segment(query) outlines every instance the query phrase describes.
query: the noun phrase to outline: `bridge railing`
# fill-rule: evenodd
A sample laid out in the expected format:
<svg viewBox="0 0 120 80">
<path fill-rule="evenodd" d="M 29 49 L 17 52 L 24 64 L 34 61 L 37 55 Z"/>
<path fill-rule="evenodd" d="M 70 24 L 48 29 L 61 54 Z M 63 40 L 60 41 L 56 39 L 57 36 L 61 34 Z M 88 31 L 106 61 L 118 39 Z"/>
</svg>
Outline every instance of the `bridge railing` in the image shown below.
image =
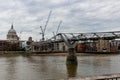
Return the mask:
<svg viewBox="0 0 120 80">
<path fill-rule="evenodd" d="M 116 74 L 108 74 L 100 76 L 87 77 L 81 78 L 79 79 L 82 80 L 120 80 L 120 73 Z M 76 80 L 76 79 L 75 78 L 75 80 Z"/>
<path fill-rule="evenodd" d="M 90 77 L 86 77 L 74 78 L 61 79 L 47 79 L 50 80 L 120 80 L 120 73 L 116 74 L 109 74 L 101 76 L 96 76 Z"/>
<path fill-rule="evenodd" d="M 101 39 L 108 40 L 116 39 L 120 38 L 120 31 L 115 31 L 111 32 L 103 32 L 89 33 L 60 33 L 54 36 L 47 41 L 50 41 L 55 42 L 62 41 L 63 42 L 64 41 L 63 37 L 67 38 L 68 41 L 79 41 L 92 40 L 97 40 Z"/>
</svg>

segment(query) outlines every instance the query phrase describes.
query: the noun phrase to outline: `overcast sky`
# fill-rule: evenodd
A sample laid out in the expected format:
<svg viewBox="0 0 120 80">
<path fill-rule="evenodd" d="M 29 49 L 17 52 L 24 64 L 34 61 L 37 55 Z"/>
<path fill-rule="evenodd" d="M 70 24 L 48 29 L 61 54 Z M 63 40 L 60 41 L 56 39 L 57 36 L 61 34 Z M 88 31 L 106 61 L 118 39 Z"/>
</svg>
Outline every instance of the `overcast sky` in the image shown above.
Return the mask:
<svg viewBox="0 0 120 80">
<path fill-rule="evenodd" d="M 19 37 L 20 36 L 22 40 L 27 40 L 29 36 L 33 37 L 33 40 L 40 40 L 42 35 L 38 34 L 42 31 L 41 30 L 39 26 L 43 26 L 44 29 L 44 27 L 50 10 L 52 10 L 52 12 L 49 23 L 48 24 L 46 29 L 45 36 L 47 38 L 49 38 L 53 36 L 53 32 L 56 32 L 58 25 L 61 19 L 63 22 L 60 27 L 59 33 L 60 32 L 73 32 L 71 33 L 78 32 L 76 33 L 80 32 L 80 33 L 84 32 L 88 32 L 115 31 L 119 31 L 120 29 L 120 0 L 0 0 L 0 39 L 6 39 L 6 37 L 7 33 L 10 28 L 12 23 L 13 23 L 15 29 Z M 21 31 L 21 35 L 20 33 Z"/>
</svg>

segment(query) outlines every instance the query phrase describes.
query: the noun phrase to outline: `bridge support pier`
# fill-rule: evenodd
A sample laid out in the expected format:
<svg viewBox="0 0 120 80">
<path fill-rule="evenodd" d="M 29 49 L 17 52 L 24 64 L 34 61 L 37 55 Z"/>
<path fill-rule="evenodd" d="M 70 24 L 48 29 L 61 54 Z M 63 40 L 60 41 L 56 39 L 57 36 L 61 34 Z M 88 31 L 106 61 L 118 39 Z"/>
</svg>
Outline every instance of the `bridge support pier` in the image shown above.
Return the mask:
<svg viewBox="0 0 120 80">
<path fill-rule="evenodd" d="M 69 40 L 68 36 L 65 34 L 61 34 L 61 36 L 63 39 L 68 48 L 68 51 L 69 55 L 68 55 L 66 60 L 66 64 L 71 64 L 74 65 L 72 64 L 77 65 L 77 56 L 75 54 L 75 46 L 77 45 L 78 41 L 73 41 Z M 75 37 L 75 36 L 72 35 L 72 37 L 76 38 Z"/>
<path fill-rule="evenodd" d="M 75 54 L 75 49 L 73 48 L 69 48 L 68 51 L 69 55 L 67 57 L 66 64 L 73 64 L 77 65 L 77 56 Z"/>
</svg>

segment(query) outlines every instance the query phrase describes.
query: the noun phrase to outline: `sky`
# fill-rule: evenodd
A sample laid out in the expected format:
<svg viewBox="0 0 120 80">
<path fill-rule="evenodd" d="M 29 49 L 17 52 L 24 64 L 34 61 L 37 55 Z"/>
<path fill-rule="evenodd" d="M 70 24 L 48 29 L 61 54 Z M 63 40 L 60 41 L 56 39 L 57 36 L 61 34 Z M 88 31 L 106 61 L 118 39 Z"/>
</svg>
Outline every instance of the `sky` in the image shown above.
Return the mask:
<svg viewBox="0 0 120 80">
<path fill-rule="evenodd" d="M 40 27 L 41 25 L 43 29 L 44 28 L 50 11 L 52 10 L 52 11 L 47 27 L 46 26 L 45 37 L 46 39 L 51 37 L 53 36 L 53 32 L 56 33 L 59 22 L 62 21 L 58 32 L 61 33 L 80 33 L 95 32 L 119 31 L 120 29 L 120 0 L 0 0 L 0 39 L 5 41 L 9 28 L 10 30 L 11 24 L 13 24 L 18 36 L 19 36 L 21 40 L 28 40 L 28 37 L 32 37 L 34 41 L 37 41 L 41 39 L 41 31 Z"/>
</svg>

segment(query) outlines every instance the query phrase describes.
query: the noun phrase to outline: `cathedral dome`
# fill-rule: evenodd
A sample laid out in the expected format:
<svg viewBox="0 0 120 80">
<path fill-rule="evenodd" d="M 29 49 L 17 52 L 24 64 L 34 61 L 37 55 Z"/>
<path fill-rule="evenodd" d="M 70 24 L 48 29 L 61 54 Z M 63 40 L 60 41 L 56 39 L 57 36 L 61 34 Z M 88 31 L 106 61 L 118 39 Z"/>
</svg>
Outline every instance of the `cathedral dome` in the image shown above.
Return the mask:
<svg viewBox="0 0 120 80">
<path fill-rule="evenodd" d="M 13 29 L 13 25 L 11 25 L 11 29 L 7 32 L 10 33 L 15 33 L 16 35 L 16 31 Z"/>
<path fill-rule="evenodd" d="M 8 40 L 19 40 L 19 38 L 17 34 L 16 33 L 16 32 L 13 27 L 13 25 L 12 23 L 11 28 L 8 32 L 7 37 Z"/>
</svg>

